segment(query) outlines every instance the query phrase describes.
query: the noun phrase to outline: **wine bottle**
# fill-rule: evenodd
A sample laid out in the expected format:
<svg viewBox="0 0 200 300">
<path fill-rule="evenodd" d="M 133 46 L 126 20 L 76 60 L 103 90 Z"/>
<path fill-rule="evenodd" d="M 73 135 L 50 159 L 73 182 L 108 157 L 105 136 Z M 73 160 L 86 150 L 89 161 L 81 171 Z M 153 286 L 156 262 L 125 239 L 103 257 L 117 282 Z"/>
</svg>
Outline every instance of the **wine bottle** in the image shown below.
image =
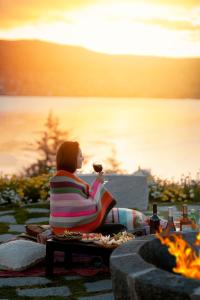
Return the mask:
<svg viewBox="0 0 200 300">
<path fill-rule="evenodd" d="M 175 224 L 174 226 L 173 213 L 173 207 L 168 207 L 168 221 L 165 231 L 166 233 L 171 232 L 172 232 L 176 231 Z"/>
<path fill-rule="evenodd" d="M 157 205 L 155 202 L 153 205 L 153 214 L 150 218 L 150 234 L 156 234 L 154 233 L 159 232 L 160 228 L 160 219 L 157 214 Z"/>
<path fill-rule="evenodd" d="M 189 232 L 193 231 L 192 222 L 192 221 L 188 216 L 188 208 L 187 204 L 183 204 L 182 209 L 182 216 L 180 220 L 180 231 L 185 232 Z"/>
</svg>

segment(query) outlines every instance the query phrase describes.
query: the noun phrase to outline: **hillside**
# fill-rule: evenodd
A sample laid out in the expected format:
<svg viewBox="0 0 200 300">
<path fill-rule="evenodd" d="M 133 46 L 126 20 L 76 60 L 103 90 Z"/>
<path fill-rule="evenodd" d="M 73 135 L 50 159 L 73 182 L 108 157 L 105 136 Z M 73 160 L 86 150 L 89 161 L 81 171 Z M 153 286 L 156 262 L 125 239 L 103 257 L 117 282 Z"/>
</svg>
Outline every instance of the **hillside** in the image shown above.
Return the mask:
<svg viewBox="0 0 200 300">
<path fill-rule="evenodd" d="M 60 45 L 37 41 L 1 41 L 0 42 L 0 95 L 51 95 L 74 96 L 97 96 L 120 97 L 150 97 L 173 98 L 200 98 L 200 59 L 180 59 L 148 57 L 125 55 L 110 55 L 97 53 L 78 47 Z"/>
</svg>

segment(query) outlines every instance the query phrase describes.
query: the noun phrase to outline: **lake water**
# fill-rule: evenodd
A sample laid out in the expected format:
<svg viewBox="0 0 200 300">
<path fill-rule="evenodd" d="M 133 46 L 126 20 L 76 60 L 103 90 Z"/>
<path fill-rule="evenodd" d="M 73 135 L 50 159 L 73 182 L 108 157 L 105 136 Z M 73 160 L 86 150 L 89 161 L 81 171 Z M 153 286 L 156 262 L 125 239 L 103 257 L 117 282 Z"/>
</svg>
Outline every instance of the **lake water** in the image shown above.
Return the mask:
<svg viewBox="0 0 200 300">
<path fill-rule="evenodd" d="M 91 165 L 94 160 L 100 160 L 107 165 L 106 159 L 112 156 L 114 150 L 116 159 L 121 162 L 121 168 L 131 173 L 137 170 L 138 166 L 145 169 L 151 169 L 152 174 L 165 178 L 179 179 L 182 174 L 188 175 L 189 171 L 194 178 L 200 168 L 200 101 L 196 100 L 158 99 L 106 98 L 80 98 L 58 97 L 32 97 L 0 96 L 0 173 L 15 173 L 35 160 L 38 154 L 34 149 L 35 142 L 40 136 L 40 131 L 44 129 L 44 124 L 50 110 L 59 118 L 60 128 L 68 131 L 71 139 L 79 141 L 83 151 L 89 158 L 89 162 L 83 167 L 86 172 L 92 171 Z"/>
</svg>

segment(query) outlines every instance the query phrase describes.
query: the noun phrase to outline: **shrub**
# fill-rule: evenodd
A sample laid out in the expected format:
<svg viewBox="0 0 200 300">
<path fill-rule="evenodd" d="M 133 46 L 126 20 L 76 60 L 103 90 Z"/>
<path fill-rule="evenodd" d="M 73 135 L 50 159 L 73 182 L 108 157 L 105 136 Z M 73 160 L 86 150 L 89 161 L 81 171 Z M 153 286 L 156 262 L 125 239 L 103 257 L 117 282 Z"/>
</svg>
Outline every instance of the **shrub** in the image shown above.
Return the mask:
<svg viewBox="0 0 200 300">
<path fill-rule="evenodd" d="M 155 177 L 152 177 L 150 182 L 149 183 L 149 201 L 170 202 L 189 202 L 187 201 L 194 202 L 199 202 L 200 200 L 200 181 L 198 176 L 196 180 L 190 178 L 192 177 L 189 176 L 183 176 L 180 181 L 176 182 L 171 181 L 167 180 L 163 180 Z"/>
<path fill-rule="evenodd" d="M 43 174 L 38 176 L 32 177 L 28 177 L 18 176 L 13 175 L 12 177 L 2 176 L 0 178 L 0 204 L 9 204 L 11 203 L 16 204 L 32 202 L 45 201 L 49 198 L 49 181 L 52 174 Z M 149 199 L 150 201 L 178 203 L 179 202 L 200 202 L 200 180 L 198 177 L 196 180 L 192 179 L 188 176 L 182 177 L 180 181 L 176 182 L 165 180 L 152 176 L 148 179 L 149 191 Z"/>
<path fill-rule="evenodd" d="M 15 176 L 15 175 L 9 178 L 5 176 L 0 177 L 0 204 L 13 203 L 17 204 L 31 202 L 37 202 L 41 200 L 44 201 L 48 199 L 49 187 L 49 183 L 50 175 L 46 174 L 45 174 L 34 177 L 26 177 L 18 176 L 20 177 Z"/>
</svg>

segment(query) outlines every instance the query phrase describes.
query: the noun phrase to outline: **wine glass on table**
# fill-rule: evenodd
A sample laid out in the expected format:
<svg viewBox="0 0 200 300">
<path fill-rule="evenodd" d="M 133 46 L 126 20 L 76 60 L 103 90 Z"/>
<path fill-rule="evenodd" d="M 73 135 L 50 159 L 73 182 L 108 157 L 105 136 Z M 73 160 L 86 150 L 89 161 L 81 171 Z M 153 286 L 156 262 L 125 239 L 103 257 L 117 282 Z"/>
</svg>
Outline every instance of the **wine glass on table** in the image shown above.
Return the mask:
<svg viewBox="0 0 200 300">
<path fill-rule="evenodd" d="M 101 164 L 97 162 L 93 163 L 93 168 L 95 172 L 99 173 L 103 171 L 103 167 L 102 164 Z M 104 184 L 108 182 L 107 180 L 104 180 L 103 184 L 104 182 Z"/>
</svg>

